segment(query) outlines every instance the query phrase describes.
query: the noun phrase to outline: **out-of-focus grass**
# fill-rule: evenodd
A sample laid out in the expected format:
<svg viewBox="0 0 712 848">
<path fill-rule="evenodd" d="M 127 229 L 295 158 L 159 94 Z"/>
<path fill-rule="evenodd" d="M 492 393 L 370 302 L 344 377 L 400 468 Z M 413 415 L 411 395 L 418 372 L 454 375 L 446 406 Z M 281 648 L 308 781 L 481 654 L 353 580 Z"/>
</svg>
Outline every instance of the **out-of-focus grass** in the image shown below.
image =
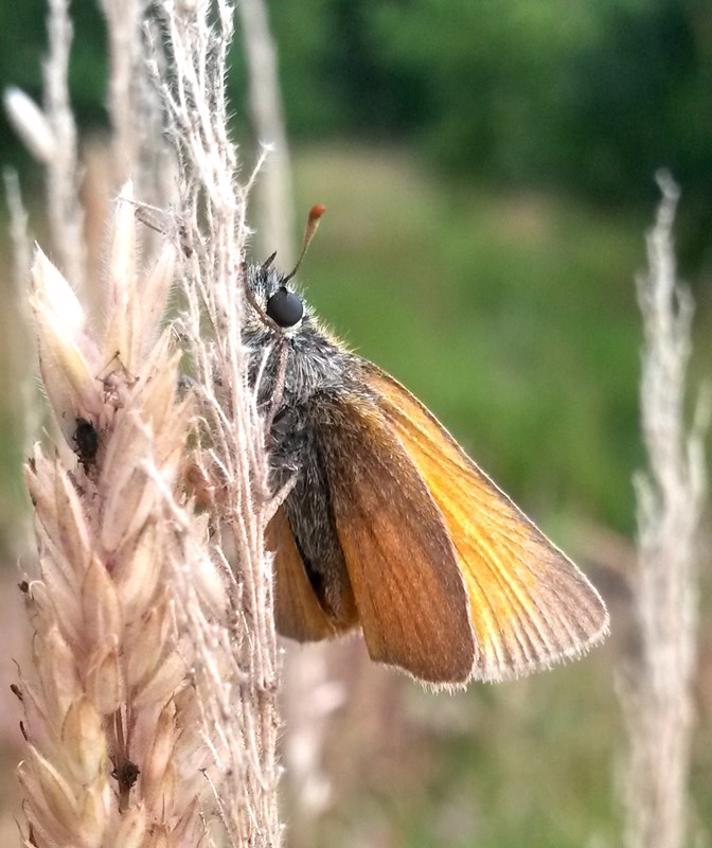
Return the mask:
<svg viewBox="0 0 712 848">
<path fill-rule="evenodd" d="M 425 177 L 411 161 L 393 152 L 323 150 L 311 151 L 297 158 L 300 209 L 319 199 L 329 210 L 301 276 L 317 309 L 347 341 L 391 371 L 424 399 L 480 462 L 529 509 L 554 521 L 559 513 L 592 517 L 624 530 L 632 527 L 631 471 L 641 460 L 637 427 L 637 393 L 639 326 L 632 280 L 644 260 L 642 236 L 647 222 L 598 211 L 567 201 L 527 194 L 506 196 L 483 187 L 443 187 Z"/>
<path fill-rule="evenodd" d="M 329 210 L 300 277 L 319 312 L 348 342 L 392 372 L 425 400 L 485 468 L 537 515 L 553 521 L 582 515 L 626 531 L 633 527 L 631 472 L 642 460 L 637 423 L 637 389 L 640 331 L 633 284 L 634 273 L 644 265 L 643 233 L 652 218 L 602 212 L 570 201 L 525 194 L 503 195 L 485 187 L 443 186 L 427 178 L 412 161 L 395 152 L 323 149 L 297 156 L 298 191 L 301 211 L 319 199 Z"/>
<path fill-rule="evenodd" d="M 425 400 L 483 466 L 563 544 L 570 526 L 583 519 L 629 532 L 635 524 L 631 472 L 643 462 L 637 418 L 640 326 L 632 278 L 645 264 L 643 235 L 653 216 L 603 212 L 570 200 L 529 194 L 506 195 L 483 186 L 444 186 L 428 178 L 414 162 L 395 151 L 327 149 L 304 151 L 296 159 L 300 210 L 319 200 L 329 211 L 300 276 L 310 299 L 324 319 L 351 345 L 389 370 Z M 613 687 L 612 648 L 607 645 L 582 662 L 528 680 L 496 687 L 474 686 L 468 694 L 455 696 L 459 715 L 472 717 L 460 731 L 446 732 L 434 747 L 432 766 L 418 792 L 411 778 L 402 792 L 395 780 L 386 793 L 366 786 L 363 797 L 325 821 L 320 844 L 360 844 L 346 838 L 363 823 L 381 819 L 386 834 L 377 844 L 424 848 L 436 845 L 451 848 L 567 847 L 620 842 L 619 804 L 612 780 L 624 737 Z M 437 714 L 447 696 L 425 696 L 428 711 Z M 710 316 L 703 311 L 697 324 L 710 326 Z M 698 759 L 695 772 L 707 773 L 705 763 Z"/>
<path fill-rule="evenodd" d="M 22 475 L 23 451 L 29 446 L 25 442 L 26 424 L 23 420 L 23 409 L 27 404 L 33 388 L 34 358 L 32 331 L 23 319 L 30 309 L 22 312 L 18 299 L 20 295 L 13 283 L 12 254 L 7 233 L 8 227 L 3 198 L 0 204 L 0 560 L 4 565 L 7 558 L 12 565 L 26 542 L 27 523 L 21 520 L 27 513 L 29 502 L 25 493 Z M 24 293 L 29 297 L 29 279 Z M 32 438 L 39 438 L 40 433 L 33 433 Z"/>
</svg>

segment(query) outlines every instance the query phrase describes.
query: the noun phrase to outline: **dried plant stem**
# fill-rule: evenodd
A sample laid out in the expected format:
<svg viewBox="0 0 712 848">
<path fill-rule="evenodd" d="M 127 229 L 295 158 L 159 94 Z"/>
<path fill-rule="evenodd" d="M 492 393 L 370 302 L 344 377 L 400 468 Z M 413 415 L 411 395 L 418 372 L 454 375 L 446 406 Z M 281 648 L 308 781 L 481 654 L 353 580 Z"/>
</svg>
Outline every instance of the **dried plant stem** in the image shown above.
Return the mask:
<svg viewBox="0 0 712 848">
<path fill-rule="evenodd" d="M 229 140 L 225 77 L 235 9 L 229 2 L 156 3 L 159 27 L 138 27 L 143 1 L 104 0 L 112 56 L 109 100 L 118 173 L 135 173 L 150 183 L 146 162 L 156 151 L 137 130 L 137 115 L 151 100 L 142 70 L 141 51 L 161 92 L 180 167 L 180 206 L 173 234 L 183 268 L 187 309 L 181 325 L 194 368 L 195 390 L 181 399 L 172 329 L 160 330 L 177 251 L 166 243 L 147 275 L 137 267 L 138 239 L 131 185 L 121 188 L 108 255 L 103 328 L 94 327 L 65 277 L 39 252 L 34 262 L 32 305 L 43 383 L 60 432 L 60 443 L 51 457 L 37 447 L 26 473 L 34 511 L 41 573 L 27 588 L 26 601 L 34 633 L 36 679 L 23 674 L 18 691 L 23 699 L 28 757 L 20 766 L 26 820 L 25 845 L 40 848 L 190 848 L 197 845 L 278 846 L 282 837 L 277 811 L 277 657 L 270 559 L 264 548 L 264 530 L 274 509 L 269 489 L 264 425 L 249 383 L 240 334 L 248 184 L 239 184 L 237 152 Z M 77 144 L 66 84 L 71 28 L 66 0 L 50 0 L 50 48 L 45 70 L 46 98 L 44 114 L 21 93 L 12 96 L 16 123 L 48 171 L 48 214 L 63 266 L 75 286 L 83 278 L 85 249 L 77 187 Z M 182 491 L 192 476 L 206 484 L 202 505 L 214 508 L 198 519 Z M 186 440 L 198 417 L 198 444 L 189 453 Z"/>
<path fill-rule="evenodd" d="M 71 108 L 68 87 L 68 73 L 70 50 L 72 39 L 72 25 L 69 17 L 68 0 L 49 0 L 49 14 L 47 22 L 49 49 L 44 65 L 44 112 L 52 134 L 52 152 L 46 162 L 47 185 L 46 202 L 53 247 L 61 269 L 79 290 L 84 284 L 86 250 L 83 235 L 83 216 L 78 196 L 79 176 L 76 126 Z"/>
<path fill-rule="evenodd" d="M 294 207 L 290 159 L 278 75 L 277 51 L 269 27 L 267 8 L 264 0 L 242 0 L 237 6 L 241 21 L 244 50 L 248 69 L 250 111 L 255 132 L 259 140 L 271 151 L 255 188 L 258 210 L 260 248 L 266 255 L 276 250 L 282 267 L 288 268 L 293 263 Z"/>
<path fill-rule="evenodd" d="M 68 10 L 68 0 L 48 0 L 47 28 L 49 44 L 43 67 L 44 91 L 44 105 L 41 109 L 26 93 L 11 86 L 4 93 L 4 103 L 9 119 L 30 152 L 45 168 L 46 180 L 46 213 L 52 241 L 53 253 L 58 259 L 61 269 L 71 277 L 75 286 L 82 288 L 85 272 L 85 246 L 83 236 L 83 215 L 78 195 L 79 177 L 76 127 L 70 104 L 68 85 L 69 58 L 73 32 Z M 29 264 L 23 269 L 23 278 L 27 273 Z"/>
<path fill-rule="evenodd" d="M 22 455 L 30 455 L 44 413 L 36 383 L 37 370 L 27 366 L 27 362 L 33 362 L 30 326 L 30 310 L 27 301 L 27 274 L 30 267 L 32 254 L 28 215 L 23 202 L 19 179 L 15 171 L 7 169 L 4 173 L 5 188 L 9 217 L 9 232 L 13 252 L 14 302 L 22 320 L 17 324 L 18 336 L 8 341 L 16 355 L 10 359 L 5 369 L 15 398 L 15 407 L 23 412 L 17 419 L 21 429 Z M 16 535 L 19 549 L 27 550 L 32 537 L 27 514 L 23 511 L 22 529 L 18 528 Z M 12 367 L 12 359 L 19 365 Z"/>
<path fill-rule="evenodd" d="M 690 292 L 677 281 L 672 231 L 679 190 L 668 175 L 659 175 L 659 185 L 663 194 L 655 225 L 647 239 L 649 270 L 637 280 L 640 306 L 644 321 L 645 341 L 642 359 L 641 415 L 650 471 L 637 479 L 639 539 L 639 566 L 634 583 L 634 601 L 640 633 L 640 654 L 625 671 L 622 692 L 630 745 L 626 776 L 626 845 L 630 848 L 682 848 L 687 835 L 687 787 L 693 717 L 690 691 L 696 664 L 698 607 L 697 540 L 705 490 L 704 459 L 700 429 L 688 434 L 684 422 L 685 375 L 691 347 L 690 332 L 693 304 Z"/>
<path fill-rule="evenodd" d="M 318 644 L 305 651 L 301 646 L 290 646 L 286 651 L 283 699 L 286 730 L 282 746 L 286 769 L 287 803 L 290 825 L 290 847 L 309 846 L 314 843 L 320 818 L 333 802 L 333 786 L 331 775 L 326 772 L 323 761 L 330 721 L 346 697 L 346 685 L 343 680 L 335 679 L 327 662 L 330 646 Z"/>
<path fill-rule="evenodd" d="M 182 327 L 193 363 L 202 428 L 201 449 L 196 460 L 198 477 L 206 482 L 215 518 L 214 556 L 231 576 L 229 638 L 191 612 L 190 586 L 184 584 L 179 604 L 197 647 L 196 668 L 206 738 L 211 739 L 220 774 L 214 784 L 221 818 L 231 846 L 278 846 L 282 840 L 277 808 L 277 787 L 280 771 L 276 760 L 278 663 L 273 611 L 271 564 L 264 546 L 264 532 L 271 513 L 264 426 L 247 375 L 247 358 L 241 342 L 246 234 L 246 199 L 253 180 L 241 185 L 237 178 L 237 154 L 229 137 L 225 86 L 227 54 L 233 32 L 234 6 L 226 0 L 193 5 L 161 4 L 162 32 L 167 58 L 165 66 L 157 62 L 154 71 L 162 89 L 180 165 L 180 226 L 183 242 L 183 277 L 187 308 Z"/>
<path fill-rule="evenodd" d="M 139 138 L 137 124 L 143 117 L 137 107 L 137 71 L 141 62 L 141 33 L 143 13 L 143 0 L 99 0 L 107 21 L 108 49 L 111 66 L 109 77 L 108 103 L 112 124 L 112 144 L 114 165 L 118 179 L 122 182 L 130 177 L 138 176 L 131 172 L 140 158 Z"/>
<path fill-rule="evenodd" d="M 18 293 L 25 292 L 27 270 L 30 266 L 31 256 L 31 243 L 27 212 L 24 205 L 18 177 L 16 171 L 6 169 L 3 175 L 10 223 L 10 236 L 13 249 L 13 258 L 14 262 L 13 273 L 15 287 Z"/>
</svg>

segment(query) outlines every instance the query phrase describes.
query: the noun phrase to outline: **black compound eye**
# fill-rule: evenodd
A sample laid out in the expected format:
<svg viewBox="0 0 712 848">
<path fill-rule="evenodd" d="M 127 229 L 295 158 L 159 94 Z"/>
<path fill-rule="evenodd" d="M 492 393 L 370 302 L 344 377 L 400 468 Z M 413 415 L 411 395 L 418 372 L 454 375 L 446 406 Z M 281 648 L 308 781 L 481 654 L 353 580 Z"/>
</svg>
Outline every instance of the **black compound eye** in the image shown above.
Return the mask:
<svg viewBox="0 0 712 848">
<path fill-rule="evenodd" d="M 302 319 L 304 312 L 304 308 L 302 300 L 295 293 L 288 291 L 283 285 L 279 290 L 268 299 L 266 306 L 267 315 L 281 327 L 286 328 L 294 326 Z"/>
</svg>

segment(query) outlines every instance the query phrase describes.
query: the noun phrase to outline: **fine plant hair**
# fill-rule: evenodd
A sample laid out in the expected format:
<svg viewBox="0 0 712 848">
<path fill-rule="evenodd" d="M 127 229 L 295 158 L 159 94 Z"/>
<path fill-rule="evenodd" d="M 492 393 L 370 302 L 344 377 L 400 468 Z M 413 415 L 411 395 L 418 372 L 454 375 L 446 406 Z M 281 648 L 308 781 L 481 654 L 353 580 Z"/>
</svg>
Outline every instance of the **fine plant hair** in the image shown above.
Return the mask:
<svg viewBox="0 0 712 848">
<path fill-rule="evenodd" d="M 229 630 L 217 629 L 209 618 L 195 613 L 190 580 L 178 581 L 178 606 L 197 651 L 196 664 L 205 738 L 210 740 L 218 775 L 213 787 L 220 820 L 232 846 L 277 846 L 282 839 L 277 807 L 278 768 L 276 750 L 279 725 L 277 706 L 278 654 L 274 619 L 271 559 L 264 547 L 264 533 L 284 494 L 271 495 L 264 423 L 247 376 L 248 355 L 241 334 L 246 279 L 247 197 L 262 161 L 245 184 L 238 181 L 238 155 L 227 130 L 229 109 L 225 89 L 228 50 L 233 36 L 234 5 L 226 0 L 210 3 L 160 5 L 158 30 L 153 32 L 154 74 L 163 96 L 169 131 L 179 162 L 179 210 L 173 226 L 181 246 L 181 273 L 186 307 L 179 328 L 190 356 L 199 426 L 193 467 L 197 495 L 207 503 L 213 518 L 213 554 L 229 579 Z"/>
<path fill-rule="evenodd" d="M 239 184 L 237 153 L 229 138 L 225 78 L 235 10 L 230 2 L 158 3 L 151 18 L 144 3 L 111 0 L 103 0 L 111 54 L 109 97 L 115 179 L 136 174 L 136 181 L 117 186 L 103 280 L 103 322 L 93 321 L 72 289 L 87 283 L 76 137 L 66 80 L 72 29 L 66 0 L 50 0 L 44 112 L 19 91 L 5 99 L 13 121 L 47 173 L 47 212 L 58 269 L 38 248 L 33 262 L 31 303 L 43 384 L 57 427 L 54 447 L 36 447 L 25 471 L 35 519 L 40 571 L 21 585 L 33 633 L 34 669 L 21 669 L 16 690 L 26 714 L 21 728 L 29 752 L 18 769 L 23 792 L 23 844 L 36 847 L 277 846 L 282 840 L 277 808 L 278 669 L 270 559 L 263 542 L 265 528 L 277 505 L 269 490 L 263 422 L 247 380 L 241 330 L 247 195 L 253 180 Z M 136 217 L 162 180 L 152 180 L 145 163 L 160 158 L 160 141 L 139 130 L 154 124 L 157 101 L 178 163 L 178 206 L 162 216 L 158 254 L 140 263 L 140 243 L 151 234 Z M 168 293 L 176 276 L 184 280 L 182 317 L 165 327 Z M 185 343 L 193 379 L 180 379 L 178 342 Z"/>
<path fill-rule="evenodd" d="M 703 449 L 704 403 L 698 405 L 698 415 L 691 431 L 686 427 L 684 412 L 686 370 L 691 350 L 692 295 L 678 280 L 672 231 L 680 191 L 668 173 L 657 176 L 662 196 L 654 226 L 647 236 L 648 270 L 637 278 L 638 299 L 643 319 L 644 338 L 640 403 L 643 434 L 649 469 L 637 476 L 638 528 L 638 566 L 632 585 L 639 640 L 638 652 L 624 666 L 620 690 L 628 734 L 628 749 L 623 778 L 626 805 L 625 842 L 627 848 L 682 848 L 688 837 L 688 781 L 693 720 L 692 686 L 697 660 L 699 527 L 705 495 L 705 463 Z"/>
</svg>

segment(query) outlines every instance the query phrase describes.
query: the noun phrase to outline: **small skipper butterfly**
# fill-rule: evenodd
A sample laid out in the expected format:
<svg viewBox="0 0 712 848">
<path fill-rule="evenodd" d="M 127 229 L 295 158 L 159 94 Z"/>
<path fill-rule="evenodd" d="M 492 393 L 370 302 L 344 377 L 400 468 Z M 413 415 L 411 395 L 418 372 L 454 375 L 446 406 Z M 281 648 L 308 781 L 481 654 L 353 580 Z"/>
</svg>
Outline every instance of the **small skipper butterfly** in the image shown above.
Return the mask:
<svg viewBox="0 0 712 848">
<path fill-rule="evenodd" d="M 603 600 L 584 575 L 477 466 L 427 408 L 385 371 L 349 351 L 324 329 L 302 297 L 289 284 L 296 270 L 283 276 L 273 266 L 274 254 L 263 265 L 247 268 L 244 338 L 251 352 L 251 378 L 261 399 L 270 409 L 271 465 L 275 487 L 295 483 L 268 528 L 268 547 L 275 552 L 275 615 L 279 632 L 301 642 L 327 639 L 361 628 L 371 659 L 401 668 L 419 680 L 436 685 L 462 685 L 470 680 L 497 681 L 520 676 L 578 656 L 604 637 L 609 623 Z M 323 206 L 311 209 L 301 259 L 317 227 Z"/>
</svg>

